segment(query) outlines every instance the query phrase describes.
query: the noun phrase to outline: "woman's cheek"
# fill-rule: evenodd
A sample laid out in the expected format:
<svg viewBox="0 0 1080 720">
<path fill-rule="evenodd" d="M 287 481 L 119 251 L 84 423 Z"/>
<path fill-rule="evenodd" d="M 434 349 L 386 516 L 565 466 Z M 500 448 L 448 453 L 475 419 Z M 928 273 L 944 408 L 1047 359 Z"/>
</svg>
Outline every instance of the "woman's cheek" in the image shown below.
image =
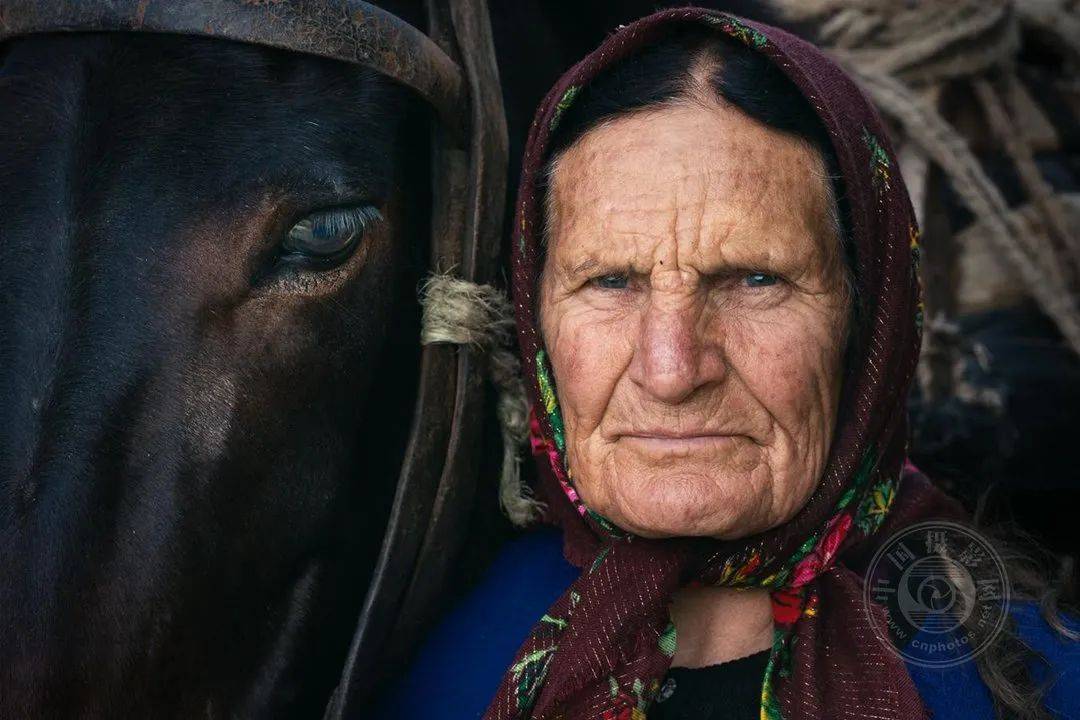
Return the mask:
<svg viewBox="0 0 1080 720">
<path fill-rule="evenodd" d="M 570 308 L 555 319 L 558 327 L 549 346 L 560 404 L 572 436 L 591 434 L 600 424 L 606 412 L 619 379 L 628 364 L 633 351 L 632 320 L 598 312 L 587 308 Z"/>
<path fill-rule="evenodd" d="M 730 361 L 759 403 L 765 407 L 786 434 L 798 440 L 804 452 L 822 456 L 827 448 L 816 447 L 829 442 L 835 415 L 835 391 L 842 371 L 841 362 L 842 342 L 831 318 L 815 312 L 788 312 L 773 318 L 768 322 L 744 323 L 731 339 Z"/>
<path fill-rule="evenodd" d="M 754 337 L 746 341 L 747 351 L 740 354 L 745 360 L 742 374 L 761 402 L 774 411 L 789 407 L 789 411 L 781 414 L 799 413 L 804 409 L 798 401 L 801 391 L 806 389 L 806 381 L 814 375 L 814 369 L 806 366 L 803 361 L 806 353 L 805 340 L 791 334 L 791 328 L 766 328 L 758 329 Z"/>
</svg>

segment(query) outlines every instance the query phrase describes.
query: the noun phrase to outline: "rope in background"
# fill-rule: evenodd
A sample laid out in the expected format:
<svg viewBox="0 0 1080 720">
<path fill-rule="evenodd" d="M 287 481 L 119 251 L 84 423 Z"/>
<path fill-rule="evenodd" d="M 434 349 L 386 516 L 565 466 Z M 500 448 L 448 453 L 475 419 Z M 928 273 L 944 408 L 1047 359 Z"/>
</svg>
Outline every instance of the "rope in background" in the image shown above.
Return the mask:
<svg viewBox="0 0 1080 720">
<path fill-rule="evenodd" d="M 900 144 L 908 144 L 942 171 L 962 204 L 973 213 L 984 236 L 998 252 L 1000 260 L 1020 277 L 1027 291 L 1056 324 L 1070 347 L 1080 355 L 1080 308 L 1076 299 L 1080 280 L 1080 237 L 1069 223 L 1064 202 L 1043 177 L 1035 162 L 1033 149 L 1020 124 L 1017 104 L 1021 82 L 1016 69 L 1022 30 L 1035 29 L 1072 62 L 1080 64 L 1080 2 L 1062 0 L 923 0 L 917 3 L 902 0 L 773 0 L 773 4 L 786 20 L 812 25 L 818 32 L 818 40 L 857 79 L 880 110 L 900 127 Z M 1012 212 L 1000 188 L 983 168 L 962 134 L 941 115 L 933 98 L 941 96 L 935 90 L 955 81 L 969 83 L 994 139 L 1013 164 L 1035 215 Z M 934 327 L 927 326 L 927 344 L 934 343 Z"/>
</svg>

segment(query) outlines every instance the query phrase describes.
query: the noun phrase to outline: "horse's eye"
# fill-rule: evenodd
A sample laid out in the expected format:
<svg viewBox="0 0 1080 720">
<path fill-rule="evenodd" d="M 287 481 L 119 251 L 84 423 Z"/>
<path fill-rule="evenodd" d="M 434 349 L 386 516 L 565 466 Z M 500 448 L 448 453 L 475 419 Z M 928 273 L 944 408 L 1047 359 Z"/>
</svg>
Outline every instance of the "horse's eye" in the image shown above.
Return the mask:
<svg viewBox="0 0 1080 720">
<path fill-rule="evenodd" d="M 315 212 L 303 218 L 290 229 L 282 247 L 282 258 L 315 261 L 324 267 L 344 260 L 356 246 L 368 228 L 382 219 L 380 212 L 373 206 L 336 208 Z"/>
<path fill-rule="evenodd" d="M 745 278 L 745 282 L 748 287 L 764 287 L 773 285 L 778 282 L 777 276 L 759 272 L 755 272 L 748 274 Z"/>
</svg>

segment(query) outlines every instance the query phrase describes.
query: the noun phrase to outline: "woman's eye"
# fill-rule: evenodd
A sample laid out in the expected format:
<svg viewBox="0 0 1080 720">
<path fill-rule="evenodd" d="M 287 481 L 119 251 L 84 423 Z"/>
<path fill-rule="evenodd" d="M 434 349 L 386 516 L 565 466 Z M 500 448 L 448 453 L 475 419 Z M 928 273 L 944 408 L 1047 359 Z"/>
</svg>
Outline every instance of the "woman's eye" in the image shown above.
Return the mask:
<svg viewBox="0 0 1080 720">
<path fill-rule="evenodd" d="M 596 286 L 603 289 L 625 289 L 628 285 L 628 275 L 624 274 L 607 274 L 596 277 L 593 281 Z"/>
<path fill-rule="evenodd" d="M 755 272 L 748 274 L 745 278 L 745 284 L 749 287 L 753 288 L 770 286 L 776 284 L 778 280 L 777 276 L 759 272 Z"/>
<path fill-rule="evenodd" d="M 282 259 L 313 262 L 325 267 L 336 264 L 344 260 L 357 245 L 369 227 L 382 219 L 381 213 L 373 206 L 336 208 L 315 212 L 298 221 L 289 231 L 282 245 Z"/>
</svg>

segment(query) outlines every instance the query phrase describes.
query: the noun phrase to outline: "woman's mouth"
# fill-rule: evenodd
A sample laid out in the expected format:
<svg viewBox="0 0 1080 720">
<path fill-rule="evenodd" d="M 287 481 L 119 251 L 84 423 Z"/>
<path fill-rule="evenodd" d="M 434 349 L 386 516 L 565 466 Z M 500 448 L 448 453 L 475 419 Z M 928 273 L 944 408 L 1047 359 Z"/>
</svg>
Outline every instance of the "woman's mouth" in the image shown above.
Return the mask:
<svg viewBox="0 0 1080 720">
<path fill-rule="evenodd" d="M 714 449 L 727 445 L 743 436 L 723 433 L 683 433 L 661 432 L 636 432 L 621 435 L 618 440 L 628 442 L 633 446 L 649 453 L 663 454 L 691 452 Z"/>
</svg>

